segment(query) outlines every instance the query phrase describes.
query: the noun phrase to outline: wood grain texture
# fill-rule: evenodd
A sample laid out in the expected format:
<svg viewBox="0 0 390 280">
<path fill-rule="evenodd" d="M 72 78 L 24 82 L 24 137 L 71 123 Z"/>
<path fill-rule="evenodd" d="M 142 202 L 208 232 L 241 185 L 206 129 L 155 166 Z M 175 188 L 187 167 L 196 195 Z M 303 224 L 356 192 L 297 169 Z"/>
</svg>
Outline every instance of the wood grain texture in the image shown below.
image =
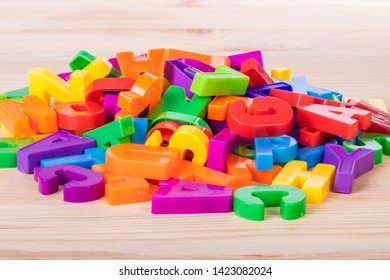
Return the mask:
<svg viewBox="0 0 390 280">
<path fill-rule="evenodd" d="M 266 69 L 282 66 L 290 67 L 294 75 L 305 75 L 309 83 L 342 92 L 344 95 L 362 98 L 383 98 L 390 109 L 390 4 L 386 1 L 301 1 L 231 1 L 172 1 L 48 1 L 19 1 L 0 1 L 0 91 L 4 92 L 27 85 L 27 72 L 34 67 L 46 67 L 55 72 L 68 71 L 67 64 L 71 57 L 81 49 L 97 54 L 112 56 L 119 51 L 133 50 L 140 53 L 155 47 L 173 47 L 214 54 L 224 54 L 259 49 L 263 51 Z M 330 193 L 322 205 L 308 205 L 307 215 L 302 220 L 282 221 L 277 209 L 267 209 L 265 222 L 246 221 L 232 214 L 186 215 L 150 215 L 150 202 L 138 204 L 110 207 L 102 200 L 84 204 L 63 203 L 62 192 L 47 197 L 40 195 L 31 175 L 22 174 L 14 169 L 0 169 L 0 259 L 268 259 L 390 259 L 390 160 L 385 155 L 383 163 L 354 182 L 354 192 L 350 195 Z"/>
</svg>

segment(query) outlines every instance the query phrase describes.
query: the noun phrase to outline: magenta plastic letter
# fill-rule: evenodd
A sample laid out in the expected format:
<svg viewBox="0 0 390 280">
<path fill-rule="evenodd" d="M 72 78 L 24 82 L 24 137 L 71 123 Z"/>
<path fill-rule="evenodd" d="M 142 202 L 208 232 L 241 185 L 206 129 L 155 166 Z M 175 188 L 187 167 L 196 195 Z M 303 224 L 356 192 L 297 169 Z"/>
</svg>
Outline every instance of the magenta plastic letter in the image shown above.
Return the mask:
<svg viewBox="0 0 390 280">
<path fill-rule="evenodd" d="M 239 137 L 235 134 L 231 132 L 228 128 L 225 128 L 212 138 L 210 139 L 209 144 L 209 150 L 207 162 L 207 167 L 214 169 L 221 172 L 225 172 L 226 166 L 226 160 L 227 156 L 232 150 L 238 146 L 239 142 Z"/>
<path fill-rule="evenodd" d="M 224 213 L 232 211 L 232 195 L 233 191 L 232 188 L 189 181 L 170 178 L 172 179 L 160 181 L 159 186 L 159 190 L 155 192 L 152 198 L 152 214 L 184 214 L 207 213 Z"/>
</svg>

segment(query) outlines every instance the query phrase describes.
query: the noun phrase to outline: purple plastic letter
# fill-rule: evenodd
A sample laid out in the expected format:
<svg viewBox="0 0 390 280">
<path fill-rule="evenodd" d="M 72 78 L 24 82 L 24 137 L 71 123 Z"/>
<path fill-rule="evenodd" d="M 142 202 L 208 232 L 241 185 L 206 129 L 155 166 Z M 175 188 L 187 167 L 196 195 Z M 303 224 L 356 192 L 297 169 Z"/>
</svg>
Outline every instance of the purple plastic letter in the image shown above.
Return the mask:
<svg viewBox="0 0 390 280">
<path fill-rule="evenodd" d="M 347 193 L 347 194 L 352 192 L 352 184 L 353 178 L 356 178 L 368 171 L 374 168 L 374 151 L 370 149 L 360 148 L 350 153 L 347 152 L 342 146 L 338 145 L 330 144 L 326 144 L 325 149 L 324 158 L 323 163 L 330 164 L 336 166 L 336 173 L 333 191 L 340 193 Z"/>
<path fill-rule="evenodd" d="M 63 191 L 64 193 L 64 201 L 69 202 L 87 202 L 99 199 L 104 195 L 104 177 L 99 173 L 82 167 L 65 164 L 63 165 L 56 165 L 43 168 L 41 167 L 35 167 L 34 171 L 35 171 L 34 177 L 38 184 L 39 192 L 44 195 L 51 195 L 59 190 L 59 185 L 64 185 Z"/>
<path fill-rule="evenodd" d="M 95 147 L 95 140 L 87 137 L 77 136 L 65 131 L 59 131 L 42 139 L 22 148 L 17 151 L 17 169 L 25 173 L 33 173 L 34 167 L 39 165 L 41 160 L 51 158 L 61 157 L 82 154 L 85 149 Z"/>
</svg>

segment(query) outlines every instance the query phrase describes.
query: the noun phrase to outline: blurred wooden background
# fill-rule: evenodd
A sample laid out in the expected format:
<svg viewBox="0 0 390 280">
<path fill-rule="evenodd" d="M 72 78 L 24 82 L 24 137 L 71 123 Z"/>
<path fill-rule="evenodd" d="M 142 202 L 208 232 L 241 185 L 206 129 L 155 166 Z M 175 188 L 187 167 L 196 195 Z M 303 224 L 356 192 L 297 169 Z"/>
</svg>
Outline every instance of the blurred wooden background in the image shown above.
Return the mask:
<svg viewBox="0 0 390 280">
<path fill-rule="evenodd" d="M 212 54 L 229 54 L 258 49 L 262 50 L 266 70 L 276 67 L 290 67 L 294 76 L 305 75 L 310 84 L 342 92 L 346 96 L 365 98 L 383 98 L 390 109 L 390 2 L 384 0 L 278 1 L 234 1 L 230 0 L 200 1 L 194 0 L 168 1 L 84 1 L 15 0 L 0 2 L 0 93 L 27 85 L 27 72 L 34 67 L 46 67 L 57 73 L 67 71 L 69 61 L 79 50 L 84 49 L 96 55 L 114 56 L 116 52 L 131 50 L 141 53 L 155 47 L 170 47 Z M 167 215 L 155 216 L 150 213 L 150 203 L 110 207 L 102 200 L 84 204 L 70 204 L 62 201 L 62 192 L 46 197 L 40 195 L 31 175 L 22 174 L 13 169 L 0 169 L 0 259 L 45 259 L 149 259 L 153 258 L 228 259 L 367 259 L 390 258 L 390 207 L 389 176 L 390 160 L 385 155 L 383 163 L 355 181 L 353 194 L 349 195 L 330 193 L 322 205 L 309 205 L 305 218 L 293 221 L 282 221 L 277 209 L 269 209 L 264 222 L 245 221 L 232 214 L 186 215 Z"/>
</svg>

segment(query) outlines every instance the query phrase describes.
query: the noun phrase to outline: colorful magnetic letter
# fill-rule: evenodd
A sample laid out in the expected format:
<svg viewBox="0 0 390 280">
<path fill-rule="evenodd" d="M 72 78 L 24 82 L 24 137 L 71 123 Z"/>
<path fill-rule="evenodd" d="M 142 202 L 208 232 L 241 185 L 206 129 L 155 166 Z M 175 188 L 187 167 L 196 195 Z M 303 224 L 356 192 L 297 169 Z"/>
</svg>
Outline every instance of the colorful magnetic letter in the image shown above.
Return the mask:
<svg viewBox="0 0 390 280">
<path fill-rule="evenodd" d="M 204 118 L 206 114 L 207 106 L 210 102 L 211 98 L 207 96 L 202 96 L 194 95 L 188 102 L 184 90 L 182 87 L 170 86 L 161 98 L 148 117 L 149 121 L 154 119 L 164 112 L 172 111 L 175 112 L 192 115 L 202 118 Z"/>
<path fill-rule="evenodd" d="M 44 159 L 81 154 L 83 153 L 85 149 L 95 147 L 95 141 L 90 138 L 77 136 L 65 131 L 59 131 L 42 139 L 22 148 L 17 151 L 17 169 L 25 173 L 32 173 L 35 166 L 39 165 L 40 161 Z"/>
<path fill-rule="evenodd" d="M 105 77 L 110 72 L 112 65 L 103 57 L 99 57 L 82 70 L 78 70 L 72 73 L 69 80 L 69 84 L 47 69 L 43 68 L 35 68 L 29 72 L 28 77 L 29 81 L 30 95 L 35 95 L 46 104 L 50 104 L 50 95 L 60 102 L 84 101 L 89 84 L 96 79 Z"/>
<path fill-rule="evenodd" d="M 197 95 L 204 96 L 210 96 L 233 95 L 244 95 L 248 86 L 249 81 L 249 77 L 229 67 L 225 66 L 217 66 L 214 73 L 207 72 L 197 73 L 194 78 L 191 86 L 190 91 Z"/>
<path fill-rule="evenodd" d="M 378 164 L 382 162 L 382 152 L 386 155 L 390 156 L 390 135 L 375 133 L 367 133 L 365 134 L 359 135 L 357 141 L 357 145 L 353 144 L 352 142 L 344 141 L 342 146 L 349 152 L 350 152 L 359 148 L 365 148 L 374 150 L 375 155 L 375 159 L 374 164 Z"/>
<path fill-rule="evenodd" d="M 117 120 L 83 134 L 83 136 L 89 137 L 95 139 L 97 147 L 100 147 L 106 150 L 113 145 L 125 143 L 130 143 L 130 135 L 134 133 L 134 129 L 133 120 L 129 115 L 125 117 Z"/>
<path fill-rule="evenodd" d="M 214 169 L 221 172 L 225 172 L 226 168 L 226 163 L 227 155 L 238 145 L 239 141 L 239 137 L 228 129 L 224 129 L 212 138 L 210 139 L 209 144 L 208 150 L 213 152 L 208 152 L 207 163 L 207 167 Z"/>
<path fill-rule="evenodd" d="M 336 172 L 333 190 L 339 193 L 352 193 L 352 182 L 354 178 L 356 178 L 374 168 L 374 151 L 370 149 L 359 148 L 350 153 L 346 152 L 342 146 L 337 145 L 327 144 L 325 148 L 324 161 L 322 161 L 326 164 L 330 164 L 336 166 Z"/>
<path fill-rule="evenodd" d="M 164 181 L 160 181 L 159 186 L 159 190 L 155 192 L 152 198 L 152 214 L 184 214 L 207 213 L 226 213 L 232 211 L 232 194 L 233 190 L 231 188 L 220 186 L 189 181 L 176 179 L 171 179 Z"/>
<path fill-rule="evenodd" d="M 105 124 L 105 112 L 103 107 L 97 103 L 93 102 L 86 102 L 81 101 L 77 102 L 72 102 L 60 103 L 56 105 L 54 109 L 57 113 L 58 121 L 58 125 L 60 129 L 71 130 L 91 130 L 99 127 Z"/>
<path fill-rule="evenodd" d="M 164 66 L 166 54 L 166 49 L 150 49 L 146 58 L 140 58 L 136 59 L 134 52 L 120 52 L 115 55 L 120 66 L 121 71 L 124 77 L 135 79 L 137 79 L 140 77 L 140 73 L 147 72 L 158 77 L 162 78 L 163 76 Z"/>
<path fill-rule="evenodd" d="M 119 94 L 118 101 L 117 105 L 124 111 L 132 117 L 136 117 L 140 116 L 143 111 L 147 109 L 150 114 L 162 96 L 163 82 L 162 78 L 160 78 L 149 73 L 143 73 L 136 81 L 130 91 L 124 91 Z"/>
<path fill-rule="evenodd" d="M 180 152 L 179 150 L 166 147 L 153 147 L 137 144 L 119 144 L 108 149 L 106 153 L 106 165 L 108 170 L 113 173 L 119 175 L 160 180 L 165 180 L 175 175 L 178 171 L 180 160 Z"/>
<path fill-rule="evenodd" d="M 295 159 L 297 154 L 297 141 L 290 136 L 286 135 L 283 136 L 275 137 L 255 138 L 256 170 L 272 170 L 273 166 L 273 163 L 281 163 L 288 162 Z"/>
<path fill-rule="evenodd" d="M 104 179 L 102 175 L 94 171 L 77 166 L 69 165 L 57 165 L 44 168 L 40 167 L 36 167 L 34 171 L 40 193 L 44 195 L 51 195 L 59 190 L 59 185 L 64 185 L 63 191 L 64 195 L 64 201 L 77 203 L 82 202 L 87 202 L 99 199 L 104 196 Z"/>
<path fill-rule="evenodd" d="M 292 108 L 284 101 L 273 97 L 258 97 L 253 100 L 252 104 L 247 107 L 244 101 L 240 100 L 236 101 L 231 104 L 228 112 L 227 123 L 231 131 L 241 136 L 250 138 L 263 137 L 278 136 L 286 134 L 289 132 L 292 126 L 293 114 Z"/>
<path fill-rule="evenodd" d="M 319 164 L 311 171 L 307 171 L 307 166 L 306 162 L 294 160 L 287 163 L 275 178 L 272 183 L 272 185 L 287 185 L 301 188 L 306 194 L 307 198 L 307 203 L 318 204 L 322 203 L 322 202 L 333 185 L 335 174 L 335 166 L 326 164 Z"/>
<path fill-rule="evenodd" d="M 304 215 L 306 211 L 306 196 L 304 192 L 298 188 L 287 186 L 275 186 L 265 185 L 263 186 L 247 186 L 239 189 L 234 193 L 233 212 L 243 218 L 256 221 L 260 221 L 264 220 L 264 213 L 265 207 L 280 207 L 280 213 L 283 219 L 288 220 L 298 219 Z"/>
<path fill-rule="evenodd" d="M 149 201 L 151 198 L 151 189 L 150 185 L 144 178 L 140 178 L 125 176 L 118 175 L 110 173 L 105 175 L 106 182 L 105 189 L 105 194 L 106 200 L 109 205 L 119 205 L 135 203 Z"/>
<path fill-rule="evenodd" d="M 371 125 L 371 113 L 365 110 L 344 108 L 315 104 L 303 107 L 299 107 L 297 113 L 297 122 L 302 126 L 308 126 L 331 134 L 349 139 L 356 137 L 358 133 L 358 129 L 365 130 Z"/>
<path fill-rule="evenodd" d="M 209 139 L 205 133 L 195 126 L 184 125 L 179 127 L 171 137 L 170 139 L 169 146 L 171 148 L 175 148 L 179 149 L 181 154 L 181 158 L 184 159 L 186 155 L 186 151 L 189 150 L 193 152 L 194 156 L 192 162 L 200 165 L 204 165 L 207 161 L 208 151 Z"/>
<path fill-rule="evenodd" d="M 23 96 L 22 101 L 23 103 L 8 99 L 0 101 L 0 122 L 15 139 L 19 139 L 31 136 L 36 134 L 36 132 L 45 133 L 51 133 L 58 130 L 57 123 L 57 116 L 54 110 L 47 105 L 43 103 L 35 96 Z"/>
</svg>

